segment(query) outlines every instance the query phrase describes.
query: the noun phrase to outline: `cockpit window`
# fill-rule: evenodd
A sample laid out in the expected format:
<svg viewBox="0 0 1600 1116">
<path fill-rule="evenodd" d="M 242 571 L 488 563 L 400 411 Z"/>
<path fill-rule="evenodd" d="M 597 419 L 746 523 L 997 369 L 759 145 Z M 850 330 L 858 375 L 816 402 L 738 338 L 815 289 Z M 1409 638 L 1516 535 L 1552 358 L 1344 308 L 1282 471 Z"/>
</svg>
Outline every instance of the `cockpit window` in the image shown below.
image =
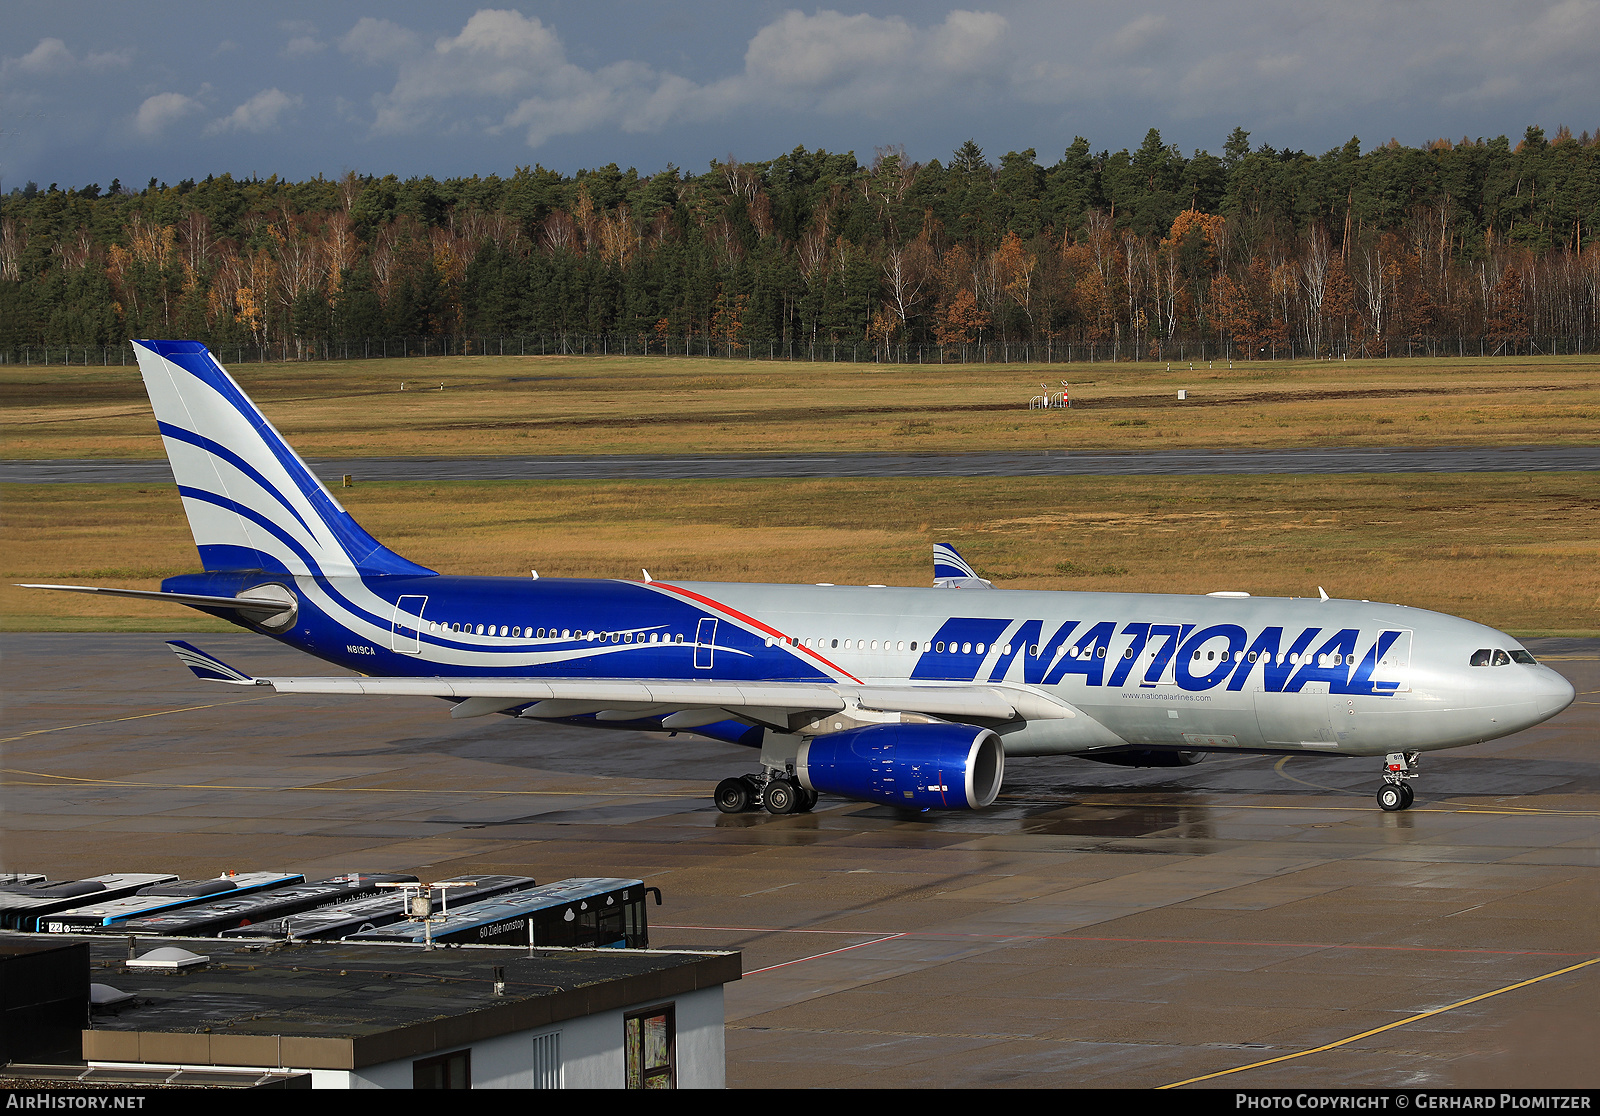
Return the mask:
<svg viewBox="0 0 1600 1116">
<path fill-rule="evenodd" d="M 1473 652 L 1470 661 L 1470 665 L 1475 666 L 1485 666 L 1490 664 L 1493 654 L 1492 649 L 1479 649 Z"/>
<path fill-rule="evenodd" d="M 1493 666 L 1509 665 L 1511 662 L 1511 658 L 1504 650 L 1496 649 L 1494 655 Z"/>
<path fill-rule="evenodd" d="M 1527 665 L 1537 665 L 1537 661 L 1533 655 L 1525 650 L 1521 649 L 1512 649 L 1510 655 L 1514 662 Z"/>
</svg>

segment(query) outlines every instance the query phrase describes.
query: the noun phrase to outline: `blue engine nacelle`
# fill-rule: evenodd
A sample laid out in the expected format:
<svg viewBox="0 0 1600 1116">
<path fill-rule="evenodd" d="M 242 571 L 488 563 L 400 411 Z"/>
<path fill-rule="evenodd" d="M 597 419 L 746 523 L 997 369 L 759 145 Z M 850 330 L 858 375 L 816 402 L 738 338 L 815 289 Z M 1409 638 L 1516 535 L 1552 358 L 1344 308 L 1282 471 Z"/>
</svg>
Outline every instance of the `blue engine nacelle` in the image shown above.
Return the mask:
<svg viewBox="0 0 1600 1116">
<path fill-rule="evenodd" d="M 972 809 L 988 806 L 998 795 L 1004 772 L 1004 752 L 999 736 L 990 729 L 950 723 L 876 725 L 818 736 L 800 744 L 795 771 L 802 785 L 812 791 L 914 809 L 939 808 Z"/>
</svg>

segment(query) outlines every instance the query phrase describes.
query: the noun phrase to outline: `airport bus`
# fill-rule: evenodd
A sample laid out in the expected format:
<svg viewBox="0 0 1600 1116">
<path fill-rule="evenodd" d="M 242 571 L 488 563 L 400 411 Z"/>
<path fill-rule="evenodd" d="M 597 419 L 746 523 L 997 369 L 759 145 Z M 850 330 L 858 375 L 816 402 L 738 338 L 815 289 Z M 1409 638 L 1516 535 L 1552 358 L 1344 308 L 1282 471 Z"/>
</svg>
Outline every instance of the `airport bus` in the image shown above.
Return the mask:
<svg viewBox="0 0 1600 1116">
<path fill-rule="evenodd" d="M 305 882 L 303 875 L 296 873 L 259 872 L 231 874 L 208 880 L 172 882 L 143 888 L 134 894 L 121 899 L 82 904 L 40 919 L 43 929 L 50 933 L 75 933 L 106 929 L 119 929 L 128 920 L 201 903 L 221 895 L 238 896 Z"/>
<path fill-rule="evenodd" d="M 348 940 L 449 944 L 522 944 L 535 946 L 648 948 L 648 930 L 645 909 L 645 896 L 652 892 L 658 906 L 661 901 L 660 891 L 635 879 L 605 878 L 574 878 L 460 906 L 427 926 L 413 919 L 351 935 Z"/>
<path fill-rule="evenodd" d="M 417 882 L 417 877 L 403 874 L 350 874 L 316 882 L 280 887 L 251 895 L 225 898 L 125 921 L 117 929 L 122 933 L 180 937 L 215 937 L 228 930 L 243 928 L 378 893 L 380 883 Z"/>
<path fill-rule="evenodd" d="M 406 917 L 409 899 L 415 894 L 414 888 L 385 888 L 377 894 L 225 931 L 219 937 L 264 937 L 299 940 L 337 940 L 393 923 Z M 443 888 L 445 909 L 495 896 L 521 888 L 536 886 L 534 878 L 505 875 L 474 874 L 456 877 L 439 883 L 467 885 Z"/>
<path fill-rule="evenodd" d="M 41 922 L 55 913 L 85 906 L 89 903 L 104 903 L 130 896 L 143 888 L 177 881 L 177 875 L 169 873 L 110 873 L 81 880 L 52 883 L 47 880 L 21 885 L 7 885 L 0 893 L 0 929 L 36 932 L 42 930 Z"/>
</svg>

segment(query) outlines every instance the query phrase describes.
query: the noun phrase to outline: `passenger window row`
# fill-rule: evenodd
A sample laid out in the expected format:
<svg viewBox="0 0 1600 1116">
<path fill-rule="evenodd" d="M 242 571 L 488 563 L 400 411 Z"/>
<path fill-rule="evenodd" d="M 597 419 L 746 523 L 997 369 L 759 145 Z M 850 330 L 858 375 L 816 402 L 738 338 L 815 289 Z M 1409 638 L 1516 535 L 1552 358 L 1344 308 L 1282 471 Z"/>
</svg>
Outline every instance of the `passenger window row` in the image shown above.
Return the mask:
<svg viewBox="0 0 1600 1116">
<path fill-rule="evenodd" d="M 517 626 L 429 622 L 429 633 L 451 632 L 515 638 L 577 640 L 603 643 L 684 644 L 684 634 L 663 633 L 603 632 L 549 628 L 525 628 Z M 766 637 L 767 648 L 783 643 L 818 649 L 869 650 L 917 652 L 919 641 L 903 641 L 826 638 Z M 1471 656 L 1471 665 L 1537 664 L 1533 656 L 1525 650 L 1480 649 Z M 997 646 L 978 642 L 938 641 L 922 649 L 941 654 L 985 654 Z M 1072 659 L 1106 658 L 1107 647 L 1070 646 L 1067 653 Z M 1318 666 L 1353 665 L 1355 658 L 1337 652 L 1314 656 Z M 1307 664 L 1313 661 L 1312 653 L 1276 653 L 1276 663 Z M 1272 661 L 1272 653 L 1234 651 L 1233 661 Z M 1194 661 L 1215 661 L 1220 654 L 1225 660 L 1228 652 L 1194 650 Z M 1013 646 L 1009 642 L 999 649 L 1005 657 L 1013 654 Z M 1028 655 L 1037 658 L 1040 645 L 1028 646 Z M 1125 659 L 1134 657 L 1133 647 L 1127 647 L 1120 656 Z"/>
<path fill-rule="evenodd" d="M 527 627 L 524 637 L 524 627 L 518 626 L 474 625 L 470 623 L 430 622 L 429 633 L 461 633 L 516 638 L 578 640 L 589 642 L 632 643 L 648 644 L 669 643 L 683 644 L 684 634 L 660 633 L 604 632 L 564 629 Z"/>
<path fill-rule="evenodd" d="M 784 642 L 820 649 L 917 651 L 918 642 L 848 639 L 787 639 L 769 637 L 766 642 L 768 648 Z M 1356 656 L 1336 652 L 1320 655 L 1278 652 L 1276 656 L 1277 663 L 1289 662 L 1294 665 L 1310 664 L 1314 658 L 1318 666 L 1354 665 Z M 985 654 L 999 646 L 980 642 L 938 641 L 924 648 L 940 654 Z M 1106 658 L 1107 647 L 1081 647 L 1074 645 L 1067 650 L 1068 657 L 1075 659 Z M 1232 661 L 1267 662 L 1273 659 L 1272 653 L 1234 651 Z M 1219 657 L 1226 658 L 1228 652 L 1204 651 L 1196 649 L 1193 654 L 1194 661 L 1216 661 Z M 998 648 L 1005 657 L 1013 654 L 1013 645 L 1008 643 Z M 1039 644 L 1028 646 L 1029 657 L 1039 656 Z M 1130 647 L 1123 650 L 1121 657 L 1128 660 L 1134 657 L 1134 650 Z M 1389 666 L 1388 659 L 1380 665 Z"/>
<path fill-rule="evenodd" d="M 852 650 L 917 651 L 919 645 L 917 641 L 911 641 L 908 646 L 906 641 L 847 639 L 780 637 L 768 637 L 765 642 L 768 648 L 781 644 L 818 649 L 839 649 Z"/>
<path fill-rule="evenodd" d="M 917 641 L 875 640 L 844 638 L 795 638 L 769 637 L 766 641 L 766 646 L 771 647 L 783 643 L 821 650 L 889 651 L 916 652 L 921 648 L 924 653 L 931 651 L 942 654 L 984 654 L 999 647 L 993 644 L 951 641 L 940 641 L 930 644 Z M 1003 654 L 1010 655 L 1013 649 L 1011 644 L 1007 644 L 1001 649 Z"/>
<path fill-rule="evenodd" d="M 1275 660 L 1279 665 L 1286 661 L 1293 665 L 1309 665 L 1314 661 L 1320 667 L 1356 665 L 1357 655 L 1337 652 L 1314 655 L 1310 653 L 1286 653 L 1278 652 Z M 1233 651 L 1232 661 L 1269 662 L 1273 660 L 1273 654 L 1266 652 L 1253 652 Z M 1229 653 L 1212 650 L 1205 653 L 1205 661 L 1214 661 L 1219 657 L 1226 662 Z M 1203 658 L 1198 648 L 1192 658 L 1197 661 Z M 1388 666 L 1390 661 L 1385 659 L 1379 665 Z"/>
</svg>

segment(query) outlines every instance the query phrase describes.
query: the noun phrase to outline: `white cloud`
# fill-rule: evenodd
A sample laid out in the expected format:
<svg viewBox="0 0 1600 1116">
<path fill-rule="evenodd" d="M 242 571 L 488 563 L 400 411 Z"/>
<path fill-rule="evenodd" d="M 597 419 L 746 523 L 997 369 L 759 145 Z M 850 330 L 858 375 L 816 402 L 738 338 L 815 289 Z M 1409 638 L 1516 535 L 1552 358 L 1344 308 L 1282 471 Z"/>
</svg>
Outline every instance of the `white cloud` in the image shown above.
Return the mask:
<svg viewBox="0 0 1600 1116">
<path fill-rule="evenodd" d="M 825 10 L 811 16 L 792 10 L 757 32 L 745 52 L 745 76 L 787 90 L 811 89 L 844 81 L 864 72 L 894 67 L 913 50 L 915 33 L 902 17 L 879 18 L 864 14 L 848 16 Z"/>
<path fill-rule="evenodd" d="M 204 134 L 209 137 L 229 132 L 265 133 L 276 128 L 285 112 L 302 104 L 303 100 L 299 95 L 291 96 L 274 87 L 260 92 L 241 104 L 228 116 L 214 120 L 205 130 Z"/>
<path fill-rule="evenodd" d="M 371 17 L 363 17 L 337 42 L 342 52 L 354 55 L 368 64 L 379 64 L 385 62 L 397 62 L 413 55 L 419 50 L 419 40 L 415 33 L 392 22 Z"/>
<path fill-rule="evenodd" d="M 898 16 L 789 11 L 760 29 L 745 46 L 743 71 L 704 85 L 631 59 L 589 69 L 572 62 L 555 27 L 515 11 L 484 9 L 473 14 L 459 32 L 423 49 L 415 34 L 389 21 L 364 18 L 338 40 L 341 50 L 369 62 L 394 64 L 397 78 L 391 90 L 374 98 L 376 134 L 399 134 L 425 128 L 519 130 L 535 148 L 554 136 L 613 126 L 628 132 L 654 131 L 671 124 L 729 118 L 754 107 L 802 112 L 876 115 L 950 93 L 960 85 L 1004 78 L 1007 20 L 994 12 L 951 11 L 941 23 L 923 29 Z"/>
<path fill-rule="evenodd" d="M 1145 14 L 1123 25 L 1110 39 L 1110 47 L 1119 54 L 1126 56 L 1149 52 L 1164 47 L 1171 38 L 1167 19 L 1164 15 Z"/>
<path fill-rule="evenodd" d="M 63 71 L 74 65 L 76 60 L 60 38 L 45 38 L 31 51 L 17 60 L 16 67 L 23 72 L 31 74 L 44 74 Z"/>
<path fill-rule="evenodd" d="M 284 57 L 293 58 L 302 58 L 314 56 L 326 49 L 327 44 L 311 36 L 299 36 L 289 40 L 283 50 Z"/>
<path fill-rule="evenodd" d="M 134 117 L 134 125 L 139 134 L 149 138 L 156 138 L 171 124 L 203 108 L 199 101 L 186 95 L 174 92 L 167 92 L 151 96 L 142 102 Z"/>
<path fill-rule="evenodd" d="M 82 70 L 101 71 L 124 68 L 131 62 L 133 51 L 131 46 L 105 52 L 91 52 L 80 61 L 60 38 L 48 37 L 42 39 L 31 51 L 19 57 L 9 57 L 0 62 L 0 75 L 22 74 L 33 78 L 71 74 Z"/>
<path fill-rule="evenodd" d="M 1015 97 L 1068 112 L 1113 110 L 1118 117 L 1165 121 L 1219 120 L 1311 147 L 1331 131 L 1357 127 L 1419 143 L 1473 113 L 1540 112 L 1539 105 L 1574 102 L 1586 88 L 1592 101 L 1595 73 L 1600 71 L 1600 0 L 1409 0 L 1299 0 L 1294 4 L 1231 0 L 1184 7 L 1141 0 L 1087 0 L 1074 4 L 1019 9 L 1012 39 L 1017 49 Z M 1482 130 L 1507 126 L 1498 116 Z M 1407 137 L 1407 125 L 1424 129 Z"/>
<path fill-rule="evenodd" d="M 1004 60 L 1002 46 L 1008 27 L 1006 19 L 994 13 L 953 10 L 939 26 L 919 30 L 898 16 L 847 15 L 824 9 L 811 16 L 792 10 L 754 35 L 746 52 L 744 74 L 723 87 L 722 94 L 733 104 L 765 101 L 835 113 L 861 112 L 871 114 L 939 95 L 961 80 L 986 76 L 1003 77 Z"/>
</svg>

